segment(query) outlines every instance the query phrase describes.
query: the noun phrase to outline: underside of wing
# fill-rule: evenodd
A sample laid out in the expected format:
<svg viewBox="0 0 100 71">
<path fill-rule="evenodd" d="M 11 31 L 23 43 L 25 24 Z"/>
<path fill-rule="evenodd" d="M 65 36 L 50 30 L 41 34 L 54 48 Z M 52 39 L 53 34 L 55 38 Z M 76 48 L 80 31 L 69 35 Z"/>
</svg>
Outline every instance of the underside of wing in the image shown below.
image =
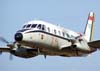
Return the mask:
<svg viewBox="0 0 100 71">
<path fill-rule="evenodd" d="M 98 41 L 93 41 L 88 43 L 89 46 L 93 48 L 99 48 L 100 50 L 100 40 L 96 40 Z"/>
</svg>

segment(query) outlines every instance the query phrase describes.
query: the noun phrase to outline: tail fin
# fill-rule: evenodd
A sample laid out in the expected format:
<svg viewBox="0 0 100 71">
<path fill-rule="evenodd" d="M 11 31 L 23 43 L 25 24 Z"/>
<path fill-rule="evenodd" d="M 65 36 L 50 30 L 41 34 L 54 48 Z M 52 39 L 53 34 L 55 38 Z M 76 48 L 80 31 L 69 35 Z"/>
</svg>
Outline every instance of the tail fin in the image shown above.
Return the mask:
<svg viewBox="0 0 100 71">
<path fill-rule="evenodd" d="M 90 12 L 88 18 L 87 22 L 84 33 L 84 38 L 89 42 L 93 40 L 94 28 L 94 22 L 95 16 L 94 12 Z"/>
</svg>

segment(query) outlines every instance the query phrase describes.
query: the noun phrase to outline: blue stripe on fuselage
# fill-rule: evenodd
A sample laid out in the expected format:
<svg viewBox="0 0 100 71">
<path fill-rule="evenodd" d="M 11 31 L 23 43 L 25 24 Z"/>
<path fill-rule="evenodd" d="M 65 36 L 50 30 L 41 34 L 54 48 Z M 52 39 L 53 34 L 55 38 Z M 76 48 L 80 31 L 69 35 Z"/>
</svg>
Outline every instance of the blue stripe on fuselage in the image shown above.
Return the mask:
<svg viewBox="0 0 100 71">
<path fill-rule="evenodd" d="M 70 41 L 70 39 L 60 36 L 50 33 L 45 31 L 39 30 L 35 30 L 33 31 L 29 31 L 25 33 L 30 33 L 39 32 L 43 33 L 56 37 L 69 41 Z"/>
</svg>

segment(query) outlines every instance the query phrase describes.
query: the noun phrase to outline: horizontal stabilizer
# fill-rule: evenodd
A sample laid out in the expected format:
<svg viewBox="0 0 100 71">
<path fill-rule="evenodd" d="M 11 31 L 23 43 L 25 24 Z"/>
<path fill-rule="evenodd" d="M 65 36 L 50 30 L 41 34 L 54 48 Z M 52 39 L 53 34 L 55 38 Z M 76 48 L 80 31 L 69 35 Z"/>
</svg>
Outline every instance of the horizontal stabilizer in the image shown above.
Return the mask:
<svg viewBox="0 0 100 71">
<path fill-rule="evenodd" d="M 98 41 L 93 41 L 88 43 L 89 46 L 95 48 L 99 48 L 100 50 L 100 40 L 96 40 Z"/>
</svg>

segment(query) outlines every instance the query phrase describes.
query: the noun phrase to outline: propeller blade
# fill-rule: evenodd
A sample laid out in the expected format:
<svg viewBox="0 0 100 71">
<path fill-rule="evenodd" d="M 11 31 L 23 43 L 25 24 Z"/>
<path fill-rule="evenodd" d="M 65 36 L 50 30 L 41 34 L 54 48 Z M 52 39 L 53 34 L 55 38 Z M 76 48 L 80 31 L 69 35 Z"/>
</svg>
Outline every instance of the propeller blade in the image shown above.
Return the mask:
<svg viewBox="0 0 100 71">
<path fill-rule="evenodd" d="M 11 53 L 10 54 L 9 59 L 12 60 L 13 60 L 13 57 Z"/>
<path fill-rule="evenodd" d="M 7 44 L 9 43 L 6 39 L 0 36 L 0 41 L 1 41 Z"/>
<path fill-rule="evenodd" d="M 15 42 L 10 43 L 10 42 L 7 41 L 4 37 L 0 36 L 0 41 L 1 41 L 7 44 L 7 46 L 11 49 L 15 48 Z"/>
<path fill-rule="evenodd" d="M 2 51 L 0 51 L 0 56 L 2 53 Z"/>
<path fill-rule="evenodd" d="M 44 56 L 45 60 L 47 56 L 45 54 Z"/>
</svg>

